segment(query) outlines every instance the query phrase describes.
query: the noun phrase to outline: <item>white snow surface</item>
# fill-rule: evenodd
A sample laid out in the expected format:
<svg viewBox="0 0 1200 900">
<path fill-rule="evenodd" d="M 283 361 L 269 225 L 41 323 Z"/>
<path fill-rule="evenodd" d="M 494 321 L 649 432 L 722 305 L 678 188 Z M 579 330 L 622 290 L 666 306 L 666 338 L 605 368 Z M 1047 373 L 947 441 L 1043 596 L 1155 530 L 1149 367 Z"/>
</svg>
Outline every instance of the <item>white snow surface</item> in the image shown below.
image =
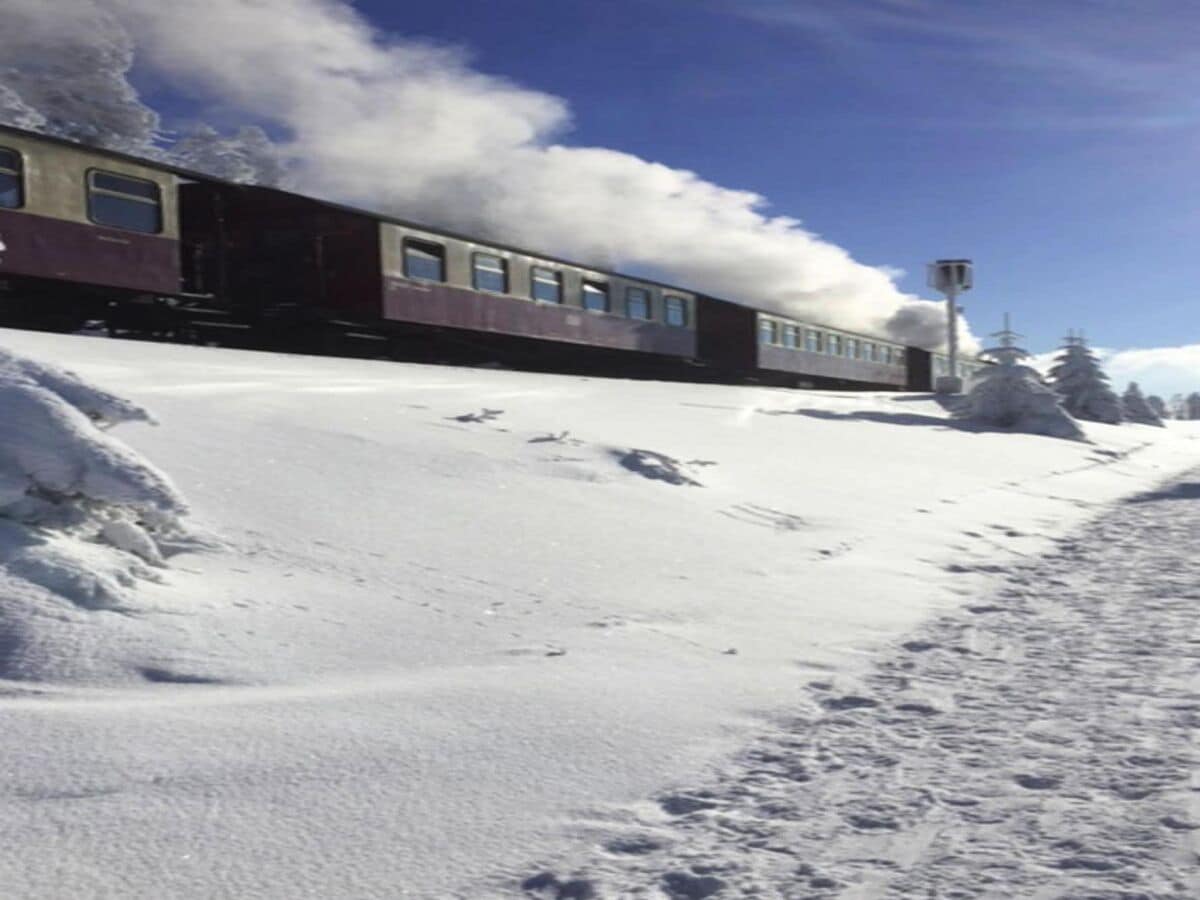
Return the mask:
<svg viewBox="0 0 1200 900">
<path fill-rule="evenodd" d="M 1108 507 L 1200 463 L 1200 427 L 1083 424 L 1090 443 L 960 428 L 932 396 L 817 392 L 597 379 L 281 355 L 0 331 L 0 347 L 63 368 L 153 411 L 162 427 L 123 429 L 123 441 L 171 476 L 212 546 L 171 556 L 157 581 L 138 581 L 132 610 L 81 609 L 46 592 L 11 595 L 12 578 L 0 581 L 0 659 L 17 660 L 1 683 L 0 882 L 5 897 L 496 898 L 519 895 L 520 881 L 557 860 L 585 860 L 598 822 L 625 823 L 629 810 L 723 772 L 749 740 L 811 702 L 812 683 L 871 686 L 875 664 L 915 632 L 996 590 L 1003 574 Z M 604 896 L 703 896 L 705 875 L 693 873 Z"/>
</svg>

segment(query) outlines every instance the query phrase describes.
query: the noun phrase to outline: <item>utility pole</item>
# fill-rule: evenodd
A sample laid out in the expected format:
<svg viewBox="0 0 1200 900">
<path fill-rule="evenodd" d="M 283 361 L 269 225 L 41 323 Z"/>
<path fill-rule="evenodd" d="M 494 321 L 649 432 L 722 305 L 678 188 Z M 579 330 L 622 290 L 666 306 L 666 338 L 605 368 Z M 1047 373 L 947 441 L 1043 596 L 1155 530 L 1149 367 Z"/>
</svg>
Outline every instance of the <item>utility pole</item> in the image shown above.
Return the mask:
<svg viewBox="0 0 1200 900">
<path fill-rule="evenodd" d="M 973 285 L 973 270 L 972 261 L 968 259 L 942 259 L 928 265 L 928 285 L 946 295 L 947 311 L 949 365 L 948 375 L 937 379 L 934 388 L 937 393 L 962 393 L 962 381 L 958 373 L 957 313 L 957 295 L 971 289 Z"/>
</svg>

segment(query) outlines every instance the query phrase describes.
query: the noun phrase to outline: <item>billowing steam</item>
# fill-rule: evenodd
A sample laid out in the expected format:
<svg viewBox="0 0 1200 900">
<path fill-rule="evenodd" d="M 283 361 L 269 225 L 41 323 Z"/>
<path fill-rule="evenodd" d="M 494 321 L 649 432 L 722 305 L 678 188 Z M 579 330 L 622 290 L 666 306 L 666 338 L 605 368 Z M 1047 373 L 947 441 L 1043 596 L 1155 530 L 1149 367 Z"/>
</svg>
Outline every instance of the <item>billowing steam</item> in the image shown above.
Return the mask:
<svg viewBox="0 0 1200 900">
<path fill-rule="evenodd" d="M 7 120 L 134 152 L 169 152 L 173 142 L 185 163 L 239 180 L 280 180 L 305 192 L 607 266 L 645 272 L 732 300 L 925 346 L 940 345 L 945 331 L 942 305 L 899 292 L 887 270 L 856 263 L 846 251 L 804 230 L 795 219 L 766 216 L 763 197 L 715 185 L 693 174 L 615 150 L 557 144 L 571 122 L 564 101 L 472 70 L 460 52 L 383 35 L 341 0 L 0 0 L 0 112 Z M 176 142 L 161 134 L 160 116 L 141 101 L 127 79 L 132 62 L 203 104 L 222 121 L 251 122 L 287 137 L 273 145 L 257 127 L 224 136 L 203 125 Z"/>
</svg>

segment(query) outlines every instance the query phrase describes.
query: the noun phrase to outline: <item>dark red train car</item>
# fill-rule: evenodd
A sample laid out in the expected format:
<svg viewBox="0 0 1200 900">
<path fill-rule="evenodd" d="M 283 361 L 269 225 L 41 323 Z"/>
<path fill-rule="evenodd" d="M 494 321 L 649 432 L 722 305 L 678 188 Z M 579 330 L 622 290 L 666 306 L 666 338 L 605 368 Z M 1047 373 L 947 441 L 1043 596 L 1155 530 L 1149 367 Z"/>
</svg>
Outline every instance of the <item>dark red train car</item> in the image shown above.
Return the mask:
<svg viewBox="0 0 1200 900">
<path fill-rule="evenodd" d="M 843 330 L 809 324 L 784 316 L 713 298 L 701 297 L 698 312 L 700 357 L 733 378 L 748 377 L 770 384 L 799 387 L 903 389 L 909 381 L 908 356 L 912 351 L 901 344 Z"/>
</svg>

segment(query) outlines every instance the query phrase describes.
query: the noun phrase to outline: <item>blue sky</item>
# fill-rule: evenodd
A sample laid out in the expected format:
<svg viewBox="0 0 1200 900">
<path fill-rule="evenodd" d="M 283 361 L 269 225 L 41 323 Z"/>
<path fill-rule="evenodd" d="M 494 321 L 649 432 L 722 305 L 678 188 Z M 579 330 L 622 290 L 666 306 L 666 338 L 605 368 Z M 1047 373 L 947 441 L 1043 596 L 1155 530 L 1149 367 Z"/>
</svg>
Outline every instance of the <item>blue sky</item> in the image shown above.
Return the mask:
<svg viewBox="0 0 1200 900">
<path fill-rule="evenodd" d="M 746 0 L 504 0 L 444 0 L 427 5 L 364 0 L 356 8 L 384 31 L 466 47 L 474 68 L 566 99 L 574 117 L 565 143 L 610 147 L 694 171 L 717 184 L 756 191 L 771 199 L 773 213 L 792 216 L 865 262 L 906 269 L 903 289 L 923 292 L 923 262 L 941 255 L 975 258 L 978 289 L 964 300 L 977 333 L 993 331 L 1007 310 L 1033 350 L 1048 350 L 1068 328 L 1085 329 L 1094 344 L 1118 348 L 1191 344 L 1198 329 L 1193 298 L 1200 275 L 1200 211 L 1195 171 L 1200 64 L 1191 57 L 1200 11 L 1185 2 L 981 2 Z"/>
</svg>

